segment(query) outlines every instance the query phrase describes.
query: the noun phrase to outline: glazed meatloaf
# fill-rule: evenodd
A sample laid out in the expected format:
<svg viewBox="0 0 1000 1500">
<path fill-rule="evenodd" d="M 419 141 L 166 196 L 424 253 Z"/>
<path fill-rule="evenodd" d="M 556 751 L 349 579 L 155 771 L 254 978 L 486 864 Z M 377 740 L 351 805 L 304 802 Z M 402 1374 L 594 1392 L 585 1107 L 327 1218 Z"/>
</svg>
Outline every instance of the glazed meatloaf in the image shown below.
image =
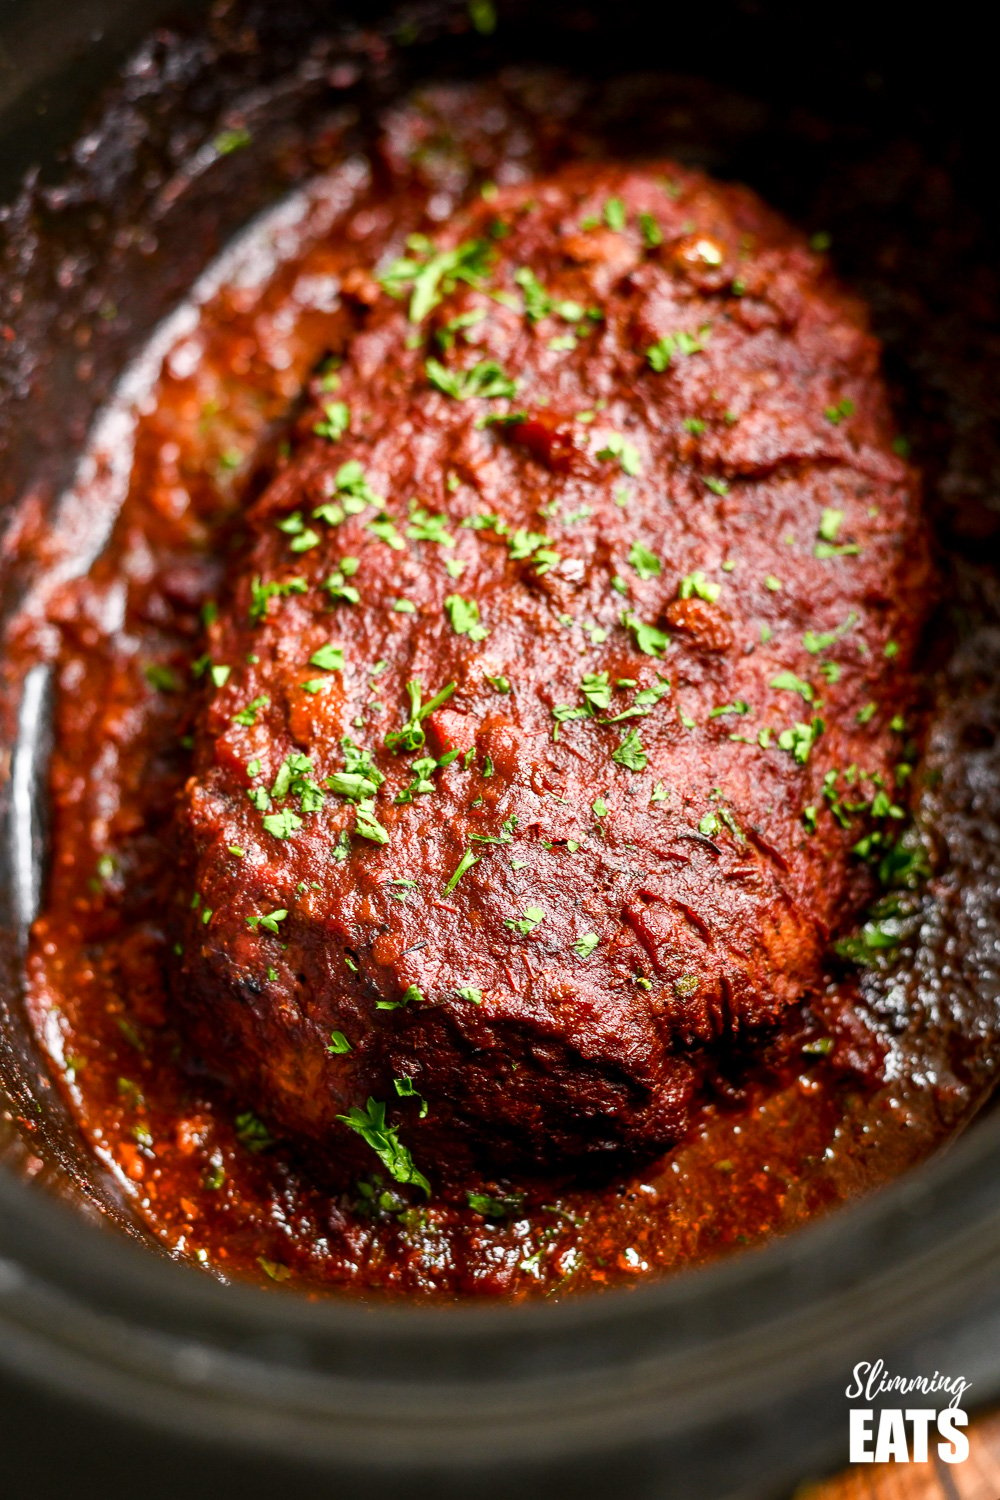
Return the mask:
<svg viewBox="0 0 1000 1500">
<path fill-rule="evenodd" d="M 485 196 L 431 237 L 416 236 L 345 277 L 330 317 L 329 354 L 269 483 L 247 518 L 248 538 L 208 632 L 193 769 L 177 819 L 181 861 L 189 872 L 173 983 L 193 1056 L 276 1132 L 307 1141 L 333 1164 L 374 1148 L 399 1181 L 438 1182 L 462 1164 L 557 1167 L 619 1153 L 655 1152 L 680 1136 L 718 1055 L 748 1045 L 822 985 L 828 946 L 869 901 L 903 820 L 901 755 L 930 568 L 913 476 L 894 446 L 876 339 L 819 254 L 750 192 L 671 165 L 587 164 Z"/>
</svg>

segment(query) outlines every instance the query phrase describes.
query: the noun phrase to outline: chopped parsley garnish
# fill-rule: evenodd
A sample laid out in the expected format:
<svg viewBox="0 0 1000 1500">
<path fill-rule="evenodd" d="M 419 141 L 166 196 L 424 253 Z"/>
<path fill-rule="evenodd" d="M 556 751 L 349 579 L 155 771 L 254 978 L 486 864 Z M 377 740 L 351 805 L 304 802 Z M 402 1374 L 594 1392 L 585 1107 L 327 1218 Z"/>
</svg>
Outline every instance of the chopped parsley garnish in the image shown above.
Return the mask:
<svg viewBox="0 0 1000 1500">
<path fill-rule="evenodd" d="M 632 543 L 628 556 L 628 561 L 641 579 L 646 580 L 659 575 L 663 569 L 658 557 L 637 540 Z"/>
<path fill-rule="evenodd" d="M 651 368 L 658 373 L 666 371 L 676 357 L 690 356 L 702 352 L 709 337 L 711 330 L 709 325 L 704 325 L 696 335 L 685 332 L 680 332 L 664 336 L 646 349 L 646 358 Z"/>
<path fill-rule="evenodd" d="M 611 702 L 611 689 L 608 673 L 604 672 L 585 674 L 581 681 L 580 689 L 591 711 L 608 709 Z"/>
<path fill-rule="evenodd" d="M 578 322 L 586 316 L 586 310 L 577 302 L 570 300 L 558 300 L 551 297 L 531 270 L 526 267 L 519 267 L 514 274 L 514 280 L 522 292 L 525 316 L 534 324 L 552 313 L 568 322 Z"/>
<path fill-rule="evenodd" d="M 837 544 L 837 540 L 844 517 L 844 511 L 833 508 L 823 508 L 818 530 L 820 539 L 814 546 L 814 556 L 819 559 L 827 559 L 840 556 L 857 555 L 861 548 L 855 543 Z"/>
<path fill-rule="evenodd" d="M 843 399 L 839 403 L 826 407 L 824 413 L 826 420 L 834 426 L 838 426 L 855 411 L 855 402 L 850 399 Z"/>
<path fill-rule="evenodd" d="M 588 958 L 595 950 L 599 944 L 599 936 L 594 933 L 588 933 L 583 935 L 573 943 L 573 951 L 581 958 Z"/>
<path fill-rule="evenodd" d="M 212 146 L 218 156 L 225 156 L 248 146 L 252 140 L 252 135 L 246 128 L 238 127 L 223 130 L 213 139 Z"/>
<path fill-rule="evenodd" d="M 363 467 L 358 460 L 349 460 L 339 467 L 333 483 L 334 492 L 339 498 L 325 502 L 314 509 L 312 513 L 314 519 L 320 520 L 331 526 L 338 526 L 350 515 L 359 515 L 369 506 L 382 510 L 385 500 L 372 489 L 365 475 Z"/>
<path fill-rule="evenodd" d="M 645 246 L 649 248 L 656 248 L 663 242 L 663 232 L 658 222 L 653 215 L 647 212 L 643 212 L 638 215 L 640 228 Z"/>
<path fill-rule="evenodd" d="M 791 754 L 796 763 L 803 765 L 807 763 L 811 750 L 825 728 L 822 718 L 814 717 L 809 725 L 799 722 L 791 728 L 783 730 L 779 735 L 777 741 L 779 748 Z"/>
<path fill-rule="evenodd" d="M 476 841 L 491 844 L 507 844 L 512 841 L 514 832 L 518 824 L 518 815 L 511 815 L 501 823 L 501 835 L 497 837 L 472 833 L 470 837 Z"/>
<path fill-rule="evenodd" d="M 389 839 L 388 833 L 376 818 L 374 799 L 366 798 L 358 802 L 356 810 L 355 832 L 361 837 L 380 846 L 388 845 Z"/>
<path fill-rule="evenodd" d="M 333 773 L 327 780 L 326 784 L 335 794 L 343 797 L 350 801 L 358 803 L 372 799 L 378 790 L 378 784 L 370 775 L 363 772 L 352 772 L 344 771 Z"/>
<path fill-rule="evenodd" d="M 394 521 L 390 517 L 382 515 L 375 518 L 367 523 L 366 529 L 378 539 L 394 550 L 399 551 L 405 551 L 405 542 Z"/>
<path fill-rule="evenodd" d="M 283 581 L 271 581 L 264 583 L 258 574 L 251 582 L 251 590 L 250 619 L 257 624 L 268 616 L 270 599 L 276 597 L 282 598 L 294 594 L 306 594 L 308 587 L 305 579 L 295 578 Z"/>
<path fill-rule="evenodd" d="M 595 455 L 601 460 L 617 460 L 623 472 L 632 477 L 638 476 L 642 470 L 641 458 L 637 448 L 621 434 L 612 432 L 608 435 L 603 446 Z"/>
<path fill-rule="evenodd" d="M 451 594 L 444 600 L 444 607 L 453 630 L 459 635 L 465 635 L 475 642 L 484 640 L 490 632 L 480 622 L 480 614 L 478 604 L 473 600 L 468 600 L 457 594 Z"/>
<path fill-rule="evenodd" d="M 357 588 L 346 581 L 355 575 L 359 566 L 359 560 L 354 557 L 343 557 L 340 561 L 340 566 L 331 573 L 323 582 L 321 586 L 334 602 L 342 602 L 354 604 L 360 603 L 360 594 Z"/>
<path fill-rule="evenodd" d="M 341 671 L 344 666 L 344 652 L 342 647 L 331 644 L 327 644 L 318 649 L 309 659 L 309 664 L 326 671 Z"/>
<path fill-rule="evenodd" d="M 417 324 L 461 282 L 473 287 L 480 287 L 487 277 L 494 258 L 494 251 L 488 240 L 478 239 L 467 241 L 454 248 L 434 252 L 431 242 L 422 236 L 411 236 L 408 246 L 415 254 L 395 260 L 379 278 L 381 286 L 393 296 L 400 296 L 407 288 L 411 289 L 408 318 Z"/>
<path fill-rule="evenodd" d="M 416 1088 L 411 1078 L 407 1077 L 394 1078 L 394 1085 L 397 1095 L 401 1098 L 412 1098 L 419 1101 L 419 1118 L 424 1119 L 428 1112 L 428 1105 L 426 1101 Z"/>
<path fill-rule="evenodd" d="M 410 716 L 399 731 L 392 731 L 385 736 L 385 745 L 396 754 L 420 749 L 426 740 L 422 724 L 423 720 L 450 698 L 456 687 L 456 682 L 450 682 L 425 704 L 422 702 L 423 686 L 419 681 L 411 680 L 406 686 L 410 704 Z"/>
<path fill-rule="evenodd" d="M 811 685 L 789 671 L 784 671 L 775 675 L 770 681 L 770 688 L 782 691 L 790 691 L 796 693 L 807 703 L 814 701 L 815 694 Z"/>
<path fill-rule="evenodd" d="M 814 655 L 820 654 L 828 649 L 857 623 L 859 617 L 856 612 L 852 610 L 845 621 L 833 630 L 821 633 L 806 631 L 802 638 L 802 643 L 807 652 Z"/>
<path fill-rule="evenodd" d="M 411 505 L 407 536 L 413 540 L 433 542 L 448 548 L 454 547 L 455 543 L 454 538 L 446 528 L 448 518 L 443 514 L 433 515 L 421 506 Z"/>
<path fill-rule="evenodd" d="M 642 621 L 631 611 L 624 611 L 621 617 L 621 623 L 634 634 L 636 646 L 641 653 L 656 657 L 662 656 L 670 643 L 670 637 L 656 626 Z"/>
<path fill-rule="evenodd" d="M 626 213 L 624 205 L 621 199 L 617 197 L 612 197 L 605 202 L 603 215 L 605 223 L 610 230 L 621 232 L 626 227 Z"/>
<path fill-rule="evenodd" d="M 321 539 L 318 533 L 312 528 L 306 526 L 300 512 L 296 511 L 276 523 L 278 529 L 291 537 L 290 550 L 299 553 L 310 550 L 319 544 Z"/>
<path fill-rule="evenodd" d="M 243 1111 L 236 1116 L 234 1123 L 237 1140 L 247 1149 L 254 1153 L 260 1153 L 270 1148 L 274 1143 L 274 1139 L 267 1127 L 250 1111 Z"/>
<path fill-rule="evenodd" d="M 707 579 L 704 573 L 699 569 L 681 579 L 678 585 L 678 596 L 681 600 L 685 600 L 697 597 L 707 602 L 713 603 L 717 601 L 721 592 L 721 585 Z"/>
<path fill-rule="evenodd" d="M 172 669 L 165 665 L 153 663 L 144 667 L 143 674 L 148 684 L 156 690 L 161 692 L 168 693 L 176 692 L 180 686 L 178 680 Z"/>
<path fill-rule="evenodd" d="M 286 809 L 279 812 L 267 815 L 263 818 L 262 823 L 265 830 L 274 837 L 284 840 L 293 836 L 303 825 L 303 819 L 291 810 Z"/>
<path fill-rule="evenodd" d="M 232 722 L 247 728 L 255 724 L 258 712 L 269 705 L 271 699 L 266 695 L 259 695 L 247 703 L 245 707 L 233 716 Z"/>
<path fill-rule="evenodd" d="M 496 1219 L 505 1218 L 520 1212 L 524 1204 L 524 1194 L 511 1194 L 502 1198 L 483 1192 L 467 1190 L 467 1201 L 470 1208 L 485 1218 Z"/>
<path fill-rule="evenodd" d="M 551 545 L 549 538 L 543 534 L 520 528 L 511 535 L 508 541 L 509 555 L 512 561 L 530 560 L 540 576 L 548 572 L 559 560 L 559 554 Z"/>
<path fill-rule="evenodd" d="M 612 761 L 634 772 L 641 772 L 648 763 L 648 756 L 642 744 L 637 730 L 633 729 L 628 731 L 618 748 L 612 754 Z"/>
<path fill-rule="evenodd" d="M 479 862 L 479 857 L 473 854 L 470 850 L 465 850 L 455 870 L 444 887 L 445 893 L 452 893 L 464 874 Z"/>
<path fill-rule="evenodd" d="M 505 919 L 505 926 L 523 935 L 527 935 L 534 931 L 544 920 L 545 914 L 541 907 L 530 906 L 525 909 L 521 919 Z"/>
<path fill-rule="evenodd" d="M 456 993 L 459 997 L 477 1005 L 482 1004 L 483 1000 L 483 993 L 480 988 L 472 986 L 465 986 L 457 989 Z"/>
<path fill-rule="evenodd" d="M 425 371 L 432 386 L 442 393 L 454 399 L 462 400 L 476 398 L 484 399 L 511 398 L 517 393 L 517 382 L 506 375 L 499 364 L 491 360 L 479 362 L 468 370 L 451 370 L 432 357 L 425 360 Z"/>
<path fill-rule="evenodd" d="M 486 308 L 474 308 L 449 320 L 445 325 L 437 330 L 436 339 L 442 349 L 448 350 L 454 346 L 456 335 L 483 322 L 488 315 Z"/>
<path fill-rule="evenodd" d="M 280 908 L 266 914 L 257 914 L 246 918 L 246 925 L 251 930 L 255 930 L 259 927 L 274 935 L 278 935 L 280 923 L 288 918 L 288 909 Z"/>
<path fill-rule="evenodd" d="M 356 1132 L 375 1153 L 394 1180 L 402 1184 L 409 1184 L 419 1187 L 429 1196 L 430 1185 L 426 1177 L 416 1168 L 409 1150 L 400 1142 L 396 1127 L 386 1125 L 386 1105 L 369 1097 L 364 1111 L 354 1105 L 346 1115 L 338 1115 L 337 1119 Z"/>
<path fill-rule="evenodd" d="M 336 401 L 324 405 L 324 418 L 315 424 L 313 430 L 315 434 L 332 442 L 339 441 L 350 428 L 351 416 L 349 406 L 344 401 Z"/>
</svg>

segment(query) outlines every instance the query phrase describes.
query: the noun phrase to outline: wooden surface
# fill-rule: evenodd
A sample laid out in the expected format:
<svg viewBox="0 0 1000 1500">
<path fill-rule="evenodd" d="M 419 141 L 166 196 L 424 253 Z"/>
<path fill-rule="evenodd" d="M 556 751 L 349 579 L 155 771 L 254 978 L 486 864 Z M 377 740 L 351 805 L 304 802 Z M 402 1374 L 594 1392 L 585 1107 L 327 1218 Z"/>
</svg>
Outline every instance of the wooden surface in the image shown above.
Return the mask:
<svg viewBox="0 0 1000 1500">
<path fill-rule="evenodd" d="M 859 1466 L 824 1484 L 808 1486 L 798 1491 L 795 1500 L 1000 1500 L 1000 1417 L 1000 1413 L 976 1422 L 969 1430 L 970 1456 L 964 1464 L 948 1465 L 935 1458 L 924 1464 L 893 1464 L 878 1466 Z"/>
</svg>

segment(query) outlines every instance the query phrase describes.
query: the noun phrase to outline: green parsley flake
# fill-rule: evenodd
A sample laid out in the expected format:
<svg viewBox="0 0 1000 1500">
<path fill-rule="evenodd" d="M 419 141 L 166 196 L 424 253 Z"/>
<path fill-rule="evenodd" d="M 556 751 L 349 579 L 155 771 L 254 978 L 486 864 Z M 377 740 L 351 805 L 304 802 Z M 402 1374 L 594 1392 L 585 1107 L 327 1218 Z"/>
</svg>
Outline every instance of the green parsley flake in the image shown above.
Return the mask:
<svg viewBox="0 0 1000 1500">
<path fill-rule="evenodd" d="M 424 508 L 411 502 L 407 536 L 413 540 L 436 543 L 448 548 L 454 547 L 455 539 L 447 529 L 447 517 L 443 514 L 431 514 Z"/>
<path fill-rule="evenodd" d="M 155 690 L 166 693 L 176 692 L 180 685 L 174 672 L 168 666 L 159 664 L 149 664 L 143 670 L 145 679 Z"/>
<path fill-rule="evenodd" d="M 309 659 L 309 664 L 326 671 L 341 671 L 344 666 L 344 652 L 342 647 L 331 644 L 327 644 L 318 649 Z"/>
<path fill-rule="evenodd" d="M 407 1077 L 394 1078 L 394 1085 L 398 1098 L 412 1098 L 419 1101 L 419 1118 L 424 1119 L 429 1111 L 427 1102 L 415 1087 L 411 1078 Z"/>
<path fill-rule="evenodd" d="M 651 368 L 658 373 L 666 371 L 677 357 L 684 357 L 703 352 L 711 332 L 710 325 L 704 325 L 696 335 L 685 332 L 667 334 L 646 349 L 646 358 Z"/>
<path fill-rule="evenodd" d="M 338 442 L 350 429 L 351 417 L 349 406 L 341 400 L 324 405 L 324 418 L 314 425 L 313 431 L 316 435 L 324 438 L 331 442 Z"/>
<path fill-rule="evenodd" d="M 281 908 L 266 914 L 259 914 L 246 918 L 246 925 L 251 930 L 255 930 L 259 927 L 274 935 L 278 935 L 280 923 L 287 919 L 288 915 L 287 909 Z"/>
<path fill-rule="evenodd" d="M 258 712 L 269 705 L 271 699 L 266 695 L 259 695 L 247 703 L 245 707 L 232 717 L 232 723 L 246 727 L 250 727 L 255 724 Z"/>
<path fill-rule="evenodd" d="M 637 540 L 632 543 L 628 556 L 628 561 L 641 579 L 646 580 L 659 575 L 663 568 L 657 556 Z"/>
<path fill-rule="evenodd" d="M 699 569 L 681 579 L 678 585 L 678 597 L 682 600 L 697 597 L 707 602 L 713 603 L 717 601 L 721 592 L 721 585 L 707 579 L 704 573 Z"/>
<path fill-rule="evenodd" d="M 825 419 L 834 426 L 838 426 L 855 412 L 855 402 L 850 399 L 843 399 L 839 403 L 827 407 L 824 412 Z"/>
<path fill-rule="evenodd" d="M 600 940 L 598 935 L 594 933 L 588 933 L 583 935 L 573 943 L 573 951 L 581 958 L 588 958 L 595 950 L 599 944 Z"/>
<path fill-rule="evenodd" d="M 612 754 L 612 761 L 634 772 L 641 772 L 648 765 L 648 756 L 642 744 L 637 730 L 631 729 L 625 736 L 620 745 Z"/>
<path fill-rule="evenodd" d="M 534 931 L 544 920 L 545 916 L 544 910 L 540 907 L 530 906 L 525 909 L 522 919 L 506 919 L 505 926 L 518 932 L 522 935 L 527 935 Z"/>
<path fill-rule="evenodd" d="M 378 845 L 383 846 L 389 844 L 389 834 L 379 822 L 375 816 L 375 808 L 374 799 L 366 798 L 358 802 L 356 812 L 355 832 L 361 837 Z"/>
<path fill-rule="evenodd" d="M 779 734 L 777 743 L 780 749 L 789 753 L 798 764 L 806 764 L 812 748 L 822 733 L 825 726 L 822 718 L 814 717 L 810 724 L 796 723 L 792 728 L 784 730 Z"/>
<path fill-rule="evenodd" d="M 263 817 L 262 823 L 266 832 L 279 839 L 284 840 L 291 838 L 303 825 L 303 819 L 291 810 L 286 810 Z"/>
<path fill-rule="evenodd" d="M 815 693 L 811 685 L 789 671 L 784 671 L 774 676 L 770 681 L 770 688 L 782 691 L 790 691 L 798 694 L 807 703 L 814 701 Z"/>
<path fill-rule="evenodd" d="M 490 633 L 480 622 L 480 614 L 478 604 L 473 600 L 468 600 L 457 594 L 451 594 L 444 600 L 444 607 L 453 630 L 459 635 L 466 635 L 474 642 L 483 641 Z"/>
<path fill-rule="evenodd" d="M 604 221 L 608 228 L 618 233 L 626 228 L 626 211 L 622 200 L 616 196 L 606 201 L 603 213 Z"/>
<path fill-rule="evenodd" d="M 658 222 L 653 215 L 647 212 L 643 212 L 638 215 L 639 224 L 645 246 L 650 249 L 659 247 L 663 240 L 663 232 Z"/>
<path fill-rule="evenodd" d="M 638 650 L 644 654 L 656 657 L 662 656 L 670 643 L 670 637 L 656 626 L 642 621 L 631 611 L 624 611 L 621 617 L 621 623 L 633 633 Z"/>
<path fill-rule="evenodd" d="M 434 252 L 432 243 L 423 236 L 411 236 L 408 246 L 415 254 L 395 260 L 379 278 L 380 284 L 392 296 L 400 296 L 407 287 L 411 288 L 409 314 L 410 322 L 419 323 L 460 282 L 473 287 L 482 286 L 489 272 L 495 253 L 488 240 L 480 239 L 467 241 L 451 249 Z"/>
<path fill-rule="evenodd" d="M 449 699 L 455 690 L 456 682 L 450 682 L 424 705 L 422 701 L 423 687 L 419 681 L 411 680 L 406 686 L 410 704 L 410 715 L 401 730 L 388 733 L 385 737 L 385 745 L 396 754 L 419 750 L 426 741 L 422 725 L 423 720 Z"/>
<path fill-rule="evenodd" d="M 494 361 L 482 361 L 467 370 L 450 370 L 434 358 L 428 358 L 425 362 L 425 370 L 431 384 L 442 393 L 454 399 L 462 400 L 476 398 L 483 399 L 512 398 L 517 392 L 517 382 L 506 375 L 499 364 Z"/>
<path fill-rule="evenodd" d="M 464 874 L 479 862 L 479 857 L 474 855 L 471 851 L 465 850 L 455 870 L 444 887 L 445 893 L 452 893 Z"/>
<path fill-rule="evenodd" d="M 337 1119 L 356 1132 L 375 1153 L 394 1181 L 419 1187 L 429 1196 L 430 1185 L 427 1179 L 415 1166 L 410 1152 L 399 1140 L 397 1129 L 386 1124 L 386 1105 L 369 1097 L 364 1111 L 355 1106 L 345 1115 L 338 1115 Z"/>
<path fill-rule="evenodd" d="M 641 458 L 637 448 L 620 433 L 610 433 L 606 439 L 604 445 L 595 455 L 601 460 L 617 460 L 622 471 L 631 477 L 637 477 L 642 471 Z"/>
<path fill-rule="evenodd" d="M 559 562 L 559 553 L 551 546 L 550 539 L 543 534 L 520 528 L 511 535 L 508 541 L 509 555 L 512 561 L 531 560 L 537 574 L 541 577 Z"/>
<path fill-rule="evenodd" d="M 587 702 L 591 711 L 607 709 L 611 702 L 611 690 L 608 673 L 606 672 L 585 674 L 581 681 L 580 690 Z"/>
<path fill-rule="evenodd" d="M 247 147 L 252 142 L 252 135 L 247 129 L 239 127 L 224 130 L 215 137 L 212 143 L 213 149 L 218 156 L 224 156 Z"/>
<path fill-rule="evenodd" d="M 304 578 L 294 578 L 281 582 L 275 581 L 264 583 L 258 574 L 251 582 L 251 601 L 249 613 L 252 622 L 257 623 L 268 617 L 270 598 L 283 598 L 293 594 L 305 594 L 309 588 Z"/>
</svg>

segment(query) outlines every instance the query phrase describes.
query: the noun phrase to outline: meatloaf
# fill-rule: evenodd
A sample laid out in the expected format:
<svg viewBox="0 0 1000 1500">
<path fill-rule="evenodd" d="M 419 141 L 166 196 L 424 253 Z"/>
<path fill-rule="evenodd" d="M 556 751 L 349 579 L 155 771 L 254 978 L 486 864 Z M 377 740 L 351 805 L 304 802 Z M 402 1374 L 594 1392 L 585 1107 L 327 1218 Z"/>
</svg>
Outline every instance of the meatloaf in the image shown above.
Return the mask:
<svg viewBox="0 0 1000 1500">
<path fill-rule="evenodd" d="M 835 282 L 826 259 L 750 192 L 672 164 L 585 164 L 484 195 L 442 227 L 346 274 L 330 316 L 329 354 L 247 523 L 247 540 L 206 633 L 192 775 L 177 814 L 178 858 L 184 877 L 173 986 L 192 1056 L 276 1132 L 353 1171 L 372 1147 L 393 1176 L 423 1188 L 468 1167 L 558 1169 L 662 1148 L 683 1134 L 706 1079 L 724 1054 L 743 1053 L 823 984 L 828 945 L 871 898 L 902 824 L 915 659 L 930 565 L 914 477 L 899 453 L 865 310 Z"/>
</svg>

